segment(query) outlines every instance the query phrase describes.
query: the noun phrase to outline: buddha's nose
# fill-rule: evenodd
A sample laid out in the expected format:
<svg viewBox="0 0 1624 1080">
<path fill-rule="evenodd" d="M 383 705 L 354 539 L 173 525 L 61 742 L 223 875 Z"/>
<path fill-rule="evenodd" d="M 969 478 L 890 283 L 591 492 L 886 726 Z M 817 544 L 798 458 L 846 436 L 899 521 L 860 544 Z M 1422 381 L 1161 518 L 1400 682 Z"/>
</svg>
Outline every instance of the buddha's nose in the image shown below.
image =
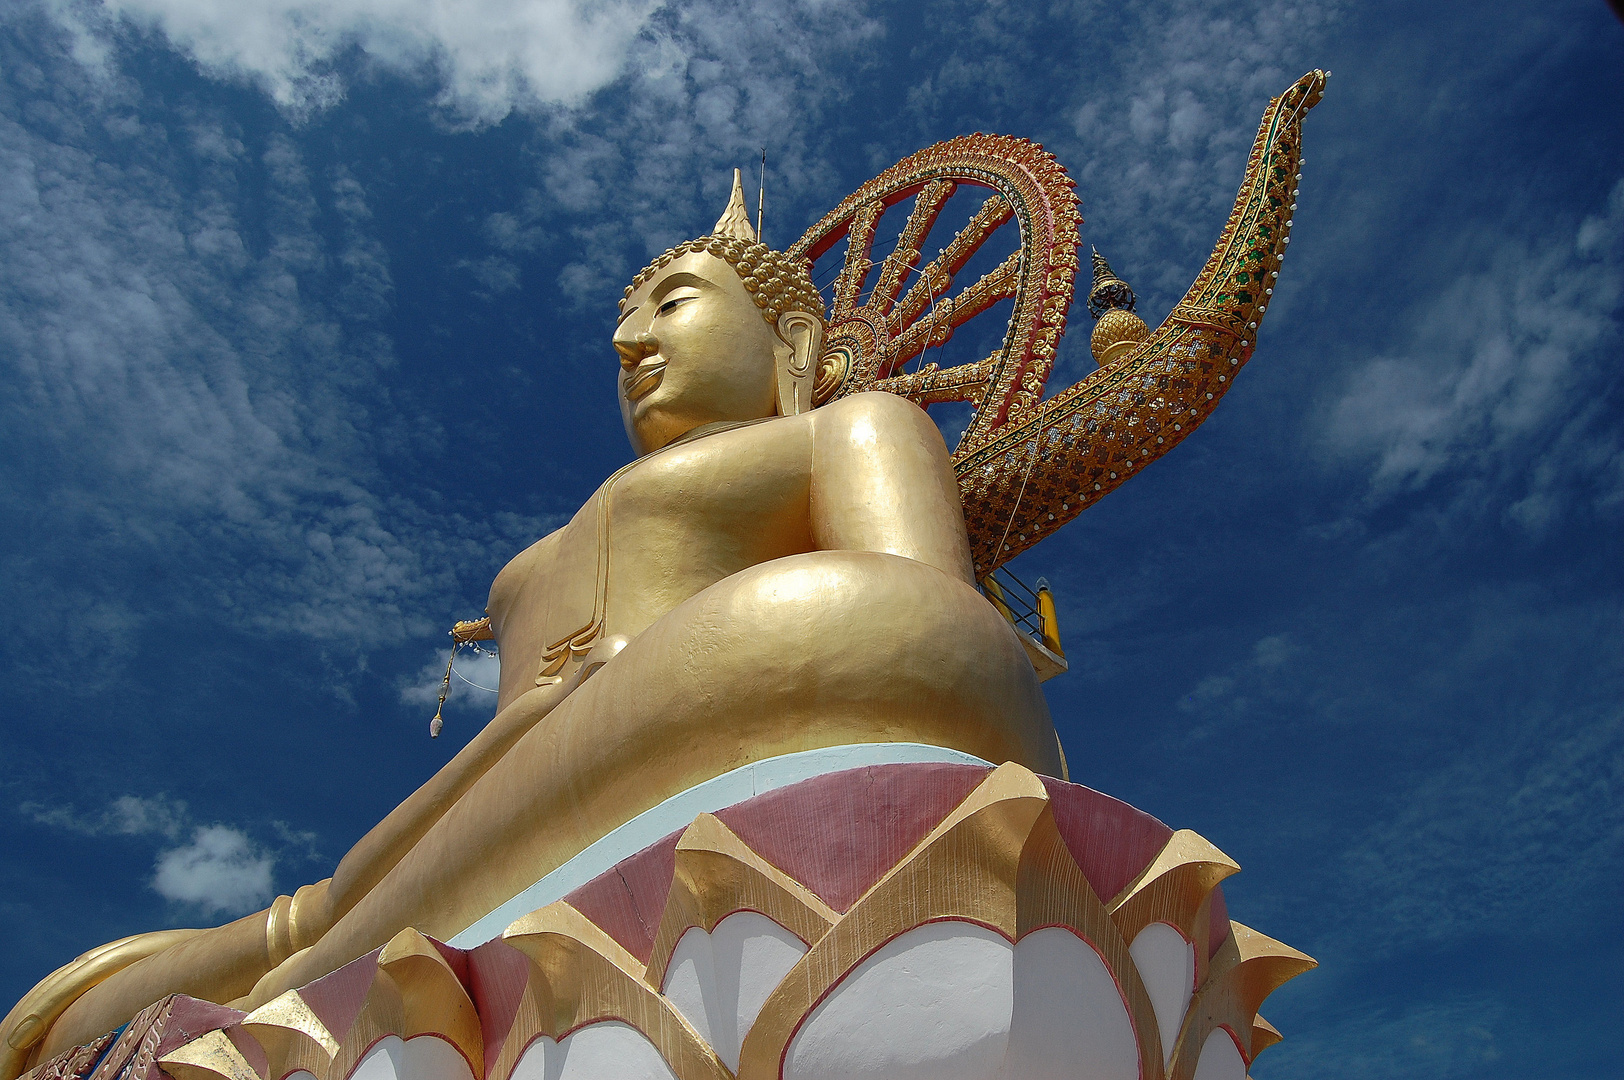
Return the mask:
<svg viewBox="0 0 1624 1080">
<path fill-rule="evenodd" d="M 659 343 L 651 333 L 643 332 L 629 339 L 616 336 L 613 341 L 614 348 L 619 355 L 621 364 L 626 370 L 630 370 L 646 357 L 658 352 Z"/>
</svg>

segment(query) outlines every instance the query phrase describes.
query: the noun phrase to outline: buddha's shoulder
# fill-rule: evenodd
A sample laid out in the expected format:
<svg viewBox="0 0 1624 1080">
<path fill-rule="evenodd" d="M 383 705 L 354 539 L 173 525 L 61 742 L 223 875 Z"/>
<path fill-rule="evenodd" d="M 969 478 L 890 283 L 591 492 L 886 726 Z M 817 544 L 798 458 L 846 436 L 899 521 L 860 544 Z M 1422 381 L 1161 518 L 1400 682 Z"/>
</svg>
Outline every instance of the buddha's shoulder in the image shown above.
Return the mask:
<svg viewBox="0 0 1624 1080">
<path fill-rule="evenodd" d="M 881 391 L 867 391 L 836 400 L 807 414 L 817 426 L 820 435 L 828 434 L 843 435 L 870 432 L 879 435 L 896 432 L 912 432 L 928 428 L 934 430 L 935 426 L 923 409 L 899 395 Z"/>
<path fill-rule="evenodd" d="M 841 440 L 867 441 L 927 431 L 940 438 L 934 423 L 919 406 L 897 395 L 884 392 L 863 392 L 831 402 L 800 415 L 775 417 L 711 435 L 662 454 L 651 455 L 633 471 L 646 465 L 651 472 L 666 469 L 684 470 L 692 464 L 713 461 L 748 462 L 751 468 L 769 467 L 774 460 L 792 462 L 810 454 L 815 440 L 832 436 Z"/>
</svg>

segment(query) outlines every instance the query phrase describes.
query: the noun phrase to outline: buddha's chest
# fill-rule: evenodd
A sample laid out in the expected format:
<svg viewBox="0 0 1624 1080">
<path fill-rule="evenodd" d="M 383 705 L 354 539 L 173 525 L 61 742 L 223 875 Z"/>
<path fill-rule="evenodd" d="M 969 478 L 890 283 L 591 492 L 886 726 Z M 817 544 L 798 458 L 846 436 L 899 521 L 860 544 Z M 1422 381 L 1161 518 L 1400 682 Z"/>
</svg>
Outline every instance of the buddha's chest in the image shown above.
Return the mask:
<svg viewBox="0 0 1624 1080">
<path fill-rule="evenodd" d="M 737 453 L 724 453 L 729 448 L 718 435 L 716 447 L 702 442 L 648 458 L 599 490 L 595 498 L 603 501 L 612 601 L 627 618 L 651 601 L 653 617 L 722 577 L 770 559 L 811 549 L 810 509 L 811 457 L 765 439 L 737 440 Z"/>
<path fill-rule="evenodd" d="M 493 586 L 489 609 L 501 645 L 503 703 L 565 660 L 570 640 L 583 646 L 614 633 L 633 636 L 680 603 L 731 574 L 769 560 L 811 550 L 811 454 L 806 442 L 769 425 L 724 433 L 645 457 L 607 480 L 568 525 L 533 545 L 505 567 Z"/>
</svg>

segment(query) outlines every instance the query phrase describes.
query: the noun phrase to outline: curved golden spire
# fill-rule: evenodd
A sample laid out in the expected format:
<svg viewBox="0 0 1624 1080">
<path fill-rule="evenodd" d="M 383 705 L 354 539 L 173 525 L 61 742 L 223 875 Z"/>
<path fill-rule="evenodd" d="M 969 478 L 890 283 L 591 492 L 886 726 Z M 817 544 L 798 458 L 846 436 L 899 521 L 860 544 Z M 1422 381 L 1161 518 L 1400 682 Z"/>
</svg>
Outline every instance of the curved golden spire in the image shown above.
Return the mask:
<svg viewBox="0 0 1624 1080">
<path fill-rule="evenodd" d="M 1185 295 L 1159 327 L 1086 378 L 998 429 L 985 441 L 954 453 L 977 572 L 983 575 L 1049 535 L 1179 443 L 1209 416 L 1251 354 L 1289 239 L 1301 165 L 1301 120 L 1323 95 L 1328 72 L 1312 70 L 1271 103 L 1263 117 L 1232 212 L 1205 267 Z"/>
</svg>

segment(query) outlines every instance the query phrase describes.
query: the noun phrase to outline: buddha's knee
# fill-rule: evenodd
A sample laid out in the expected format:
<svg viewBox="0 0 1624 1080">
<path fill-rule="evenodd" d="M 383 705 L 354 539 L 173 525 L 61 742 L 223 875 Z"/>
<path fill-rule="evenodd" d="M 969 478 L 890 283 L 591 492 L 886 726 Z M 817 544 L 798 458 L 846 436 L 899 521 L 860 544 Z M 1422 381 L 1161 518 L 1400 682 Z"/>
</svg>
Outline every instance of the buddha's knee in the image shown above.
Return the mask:
<svg viewBox="0 0 1624 1080">
<path fill-rule="evenodd" d="M 622 670 L 602 688 L 607 708 L 653 709 L 673 718 L 708 719 L 707 732 L 777 744 L 798 729 L 817 742 L 850 735 L 850 741 L 926 741 L 944 744 L 996 760 L 1015 760 L 1054 774 L 1059 767 L 1050 717 L 1030 663 L 1009 625 L 973 587 L 930 566 L 905 558 L 875 553 L 821 552 L 775 560 L 733 575 L 692 598 L 649 627 L 615 662 Z"/>
</svg>

